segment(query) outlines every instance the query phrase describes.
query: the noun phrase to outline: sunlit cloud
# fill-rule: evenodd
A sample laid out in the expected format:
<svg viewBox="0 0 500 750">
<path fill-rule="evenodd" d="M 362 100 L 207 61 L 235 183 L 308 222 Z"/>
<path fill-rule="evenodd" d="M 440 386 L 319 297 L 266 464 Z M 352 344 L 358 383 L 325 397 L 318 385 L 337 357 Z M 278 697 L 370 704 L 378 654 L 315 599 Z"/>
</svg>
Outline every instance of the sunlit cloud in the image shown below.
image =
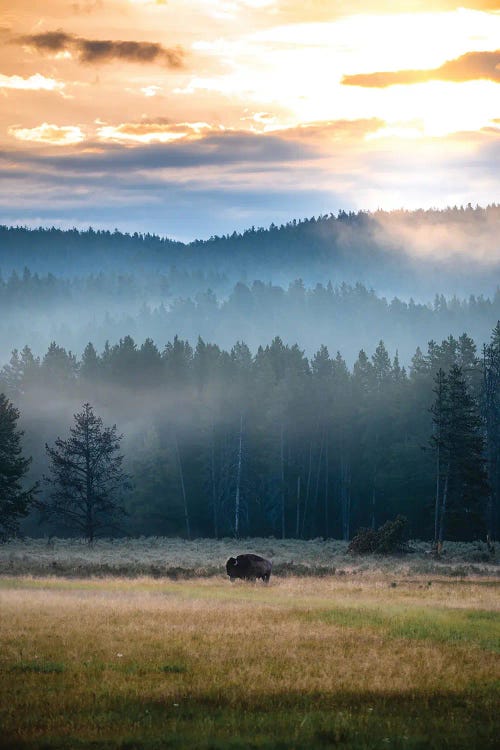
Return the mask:
<svg viewBox="0 0 500 750">
<path fill-rule="evenodd" d="M 37 73 L 32 75 L 27 78 L 17 75 L 13 75 L 9 76 L 0 74 L 0 88 L 20 90 L 38 91 L 62 91 L 65 87 L 65 83 L 45 76 Z"/>
<path fill-rule="evenodd" d="M 94 39 L 85 38 L 68 33 L 61 30 L 58 30 L 23 36 L 18 39 L 19 43 L 32 48 L 39 52 L 55 54 L 74 50 L 82 63 L 100 63 L 118 60 L 133 63 L 158 63 L 171 68 L 182 68 L 185 53 L 181 47 L 166 48 L 158 43 L 152 42 Z"/>
<path fill-rule="evenodd" d="M 59 202 L 74 205 L 75 220 L 123 223 L 124 212 L 115 208 L 127 205 L 126 220 L 148 229 L 147 216 L 163 232 L 165 188 L 178 193 L 169 216 L 180 234 L 191 235 L 339 209 L 498 201 L 499 121 L 498 94 L 500 15 L 498 2 L 468 0 L 466 9 L 452 0 L 335 0 L 108 0 L 46 0 L 42 15 L 34 0 L 18 0 L 0 15 L 0 101 L 0 147 L 8 156 L 8 177 L 20 193 L 5 196 L 9 205 L 41 204 L 48 206 L 47 185 Z M 372 76 L 400 76 L 398 83 L 414 74 L 419 81 L 410 85 L 380 85 Z M 182 210 L 198 205 L 197 227 L 182 228 Z M 360 75 L 369 76 L 368 85 L 344 85 Z M 161 209 L 149 208 L 149 196 Z"/>
<path fill-rule="evenodd" d="M 44 123 L 42 125 L 32 128 L 10 127 L 8 133 L 19 140 L 35 142 L 59 146 L 65 146 L 80 143 L 86 138 L 80 127 L 76 126 L 57 126 L 52 124 Z"/>
<path fill-rule="evenodd" d="M 140 89 L 141 91 L 144 95 L 145 96 L 149 98 L 154 97 L 162 90 L 160 86 L 154 85 L 148 85 L 150 86 L 143 87 Z"/>
<path fill-rule="evenodd" d="M 370 14 L 383 16 L 391 14 L 412 15 L 453 11 L 464 8 L 480 11 L 499 11 L 499 5 L 498 0 L 407 0 L 403 2 L 396 0 L 335 0 L 335 2 L 326 0 L 277 0 L 266 2 L 264 10 L 269 9 L 283 21 L 290 23 L 306 21 L 330 21 L 338 18 Z M 247 3 L 242 0 L 237 5 L 250 4 L 251 0 Z"/>
<path fill-rule="evenodd" d="M 341 82 L 345 85 L 381 88 L 396 85 L 404 85 L 422 83 L 435 80 L 448 81 L 458 83 L 475 80 L 489 80 L 500 83 L 500 50 L 492 52 L 470 52 L 456 59 L 448 61 L 436 68 L 425 70 L 404 70 L 351 75 L 344 76 Z"/>
<path fill-rule="evenodd" d="M 154 123 L 146 122 L 138 123 L 123 123 L 119 125 L 103 125 L 96 130 L 98 138 L 105 141 L 126 142 L 132 142 L 145 144 L 154 143 L 167 143 L 181 139 L 190 138 L 197 138 L 212 129 L 209 124 L 201 122 L 195 123 L 181 123 L 175 124 L 158 122 Z"/>
<path fill-rule="evenodd" d="M 497 76 L 491 65 L 491 57 L 500 37 L 500 15 L 461 10 L 450 13 L 413 13 L 373 16 L 367 15 L 347 16 L 335 21 L 282 25 L 278 15 L 275 25 L 237 37 L 220 36 L 195 42 L 192 50 L 213 60 L 228 61 L 225 70 L 196 71 L 189 79 L 178 83 L 172 92 L 183 98 L 195 100 L 202 97 L 219 96 L 221 103 L 239 101 L 255 111 L 268 112 L 276 118 L 275 127 L 289 126 L 310 121 L 337 119 L 360 119 L 372 116 L 391 121 L 421 117 L 425 123 L 435 120 L 433 90 L 422 91 L 414 102 L 402 96 L 399 89 L 393 94 L 388 87 L 381 89 L 341 85 L 342 79 L 352 70 L 389 70 L 397 65 L 399 70 L 437 69 L 444 59 L 459 60 L 463 57 L 469 74 L 462 76 L 465 85 L 469 80 Z M 492 117 L 492 101 L 490 97 L 480 102 L 481 126 Z M 448 90 L 455 111 L 455 97 L 460 98 L 463 115 L 469 117 L 463 106 L 463 96 L 457 87 L 456 96 Z M 466 55 L 473 45 L 478 56 L 470 60 Z M 447 70 L 448 77 L 459 75 L 456 70 Z M 437 101 L 438 112 L 442 111 L 444 103 Z M 458 129 L 454 120 L 448 132 Z M 428 132 L 436 132 L 433 124 Z"/>
</svg>

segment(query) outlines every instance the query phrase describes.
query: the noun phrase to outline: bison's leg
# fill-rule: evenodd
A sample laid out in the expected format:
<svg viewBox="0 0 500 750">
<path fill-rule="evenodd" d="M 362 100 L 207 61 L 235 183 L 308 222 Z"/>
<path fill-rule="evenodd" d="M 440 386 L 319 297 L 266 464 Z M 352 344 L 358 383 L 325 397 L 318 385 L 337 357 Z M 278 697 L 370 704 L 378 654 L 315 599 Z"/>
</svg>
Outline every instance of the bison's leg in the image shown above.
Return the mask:
<svg viewBox="0 0 500 750">
<path fill-rule="evenodd" d="M 262 577 L 263 582 L 267 585 L 269 582 L 270 578 L 270 574 L 268 572 L 266 575 L 265 573 Z"/>
</svg>

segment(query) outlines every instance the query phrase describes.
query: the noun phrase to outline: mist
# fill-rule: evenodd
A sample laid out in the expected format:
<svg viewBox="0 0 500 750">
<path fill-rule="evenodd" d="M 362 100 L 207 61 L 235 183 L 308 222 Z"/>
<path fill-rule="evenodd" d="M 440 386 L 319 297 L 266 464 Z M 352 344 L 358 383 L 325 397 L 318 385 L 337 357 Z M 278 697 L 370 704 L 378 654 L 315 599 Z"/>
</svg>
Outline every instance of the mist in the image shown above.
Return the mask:
<svg viewBox="0 0 500 750">
<path fill-rule="evenodd" d="M 500 316 L 498 288 L 500 277 L 500 207 L 474 208 L 439 211 L 402 211 L 332 215 L 247 231 L 184 244 L 152 235 L 128 235 L 90 230 L 86 232 L 0 228 L 0 313 L 0 361 L 6 362 L 12 350 L 28 345 L 37 356 L 43 356 L 52 340 L 79 355 L 90 340 L 100 352 L 108 340 L 114 342 L 130 334 L 138 342 L 151 337 L 160 349 L 176 335 L 196 343 L 198 336 L 228 349 L 239 339 L 254 349 L 276 334 L 289 344 L 297 343 L 310 357 L 323 343 L 352 363 L 361 348 L 370 349 L 380 338 L 407 366 L 417 346 L 425 347 L 428 341 L 468 332 L 479 346 Z"/>
<path fill-rule="evenodd" d="M 434 488 L 430 452 L 422 451 L 432 436 L 433 384 L 437 371 L 460 367 L 479 402 L 483 344 L 488 346 L 500 316 L 500 292 L 498 288 L 500 211 L 498 207 L 438 211 L 338 214 L 182 244 L 151 235 L 123 235 L 117 232 L 1 229 L 0 336 L 0 387 L 20 410 L 26 453 L 33 457 L 29 480 L 40 482 L 40 493 L 47 493 L 45 445 L 67 435 L 75 413 L 87 402 L 123 435 L 122 448 L 133 488 L 127 495 L 121 534 L 233 535 L 235 529 L 234 502 L 237 481 L 242 505 L 240 528 L 249 535 L 348 537 L 354 527 L 380 523 L 401 511 L 409 518 L 414 536 L 431 534 L 428 506 Z M 35 510 L 23 524 L 24 533 L 72 533 L 58 524 L 40 526 Z M 473 527 L 460 523 L 456 535 L 480 533 Z M 297 482 L 307 489 L 297 496 Z M 187 511 L 192 521 L 184 526 Z"/>
</svg>

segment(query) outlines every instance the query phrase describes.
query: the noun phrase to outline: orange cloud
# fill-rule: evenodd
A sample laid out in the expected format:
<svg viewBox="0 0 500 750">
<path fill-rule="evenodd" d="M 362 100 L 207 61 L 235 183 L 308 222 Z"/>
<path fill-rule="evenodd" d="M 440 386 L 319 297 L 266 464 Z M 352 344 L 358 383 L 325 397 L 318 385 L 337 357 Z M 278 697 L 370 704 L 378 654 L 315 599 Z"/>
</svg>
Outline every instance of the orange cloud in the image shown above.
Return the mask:
<svg viewBox="0 0 500 750">
<path fill-rule="evenodd" d="M 345 85 L 375 88 L 383 88 L 394 85 L 404 85 L 429 82 L 436 80 L 454 82 L 462 82 L 485 79 L 500 83 L 500 50 L 492 52 L 469 52 L 455 59 L 446 62 L 438 68 L 423 70 L 406 70 L 368 73 L 344 76 L 341 82 Z"/>
<path fill-rule="evenodd" d="M 40 52 L 58 53 L 75 51 L 82 63 L 90 63 L 110 62 L 116 60 L 134 63 L 160 63 L 172 68 L 179 68 L 183 66 L 184 51 L 181 47 L 167 48 L 158 43 L 131 41 L 90 39 L 77 36 L 60 30 L 19 37 L 16 42 L 33 48 Z"/>
<path fill-rule="evenodd" d="M 346 17 L 356 15 L 391 15 L 413 13 L 421 13 L 454 11 L 461 8 L 487 12 L 500 10 L 500 0 L 406 0 L 402 2 L 398 0 L 338 0 L 331 2 L 324 0 L 275 0 L 271 7 L 267 4 L 260 7 L 256 2 L 253 9 L 255 15 L 268 19 L 271 24 L 277 17 L 284 23 L 321 22 L 334 20 L 340 17 Z M 251 3 L 246 3 L 242 6 L 248 11 L 251 7 Z"/>
<path fill-rule="evenodd" d="M 79 126 L 58 126 L 46 123 L 41 125 L 33 128 L 27 128 L 13 127 L 8 130 L 9 134 L 22 141 L 29 141 L 53 145 L 62 146 L 70 145 L 82 142 L 85 136 Z"/>
<path fill-rule="evenodd" d="M 26 78 L 17 75 L 7 76 L 0 73 L 0 88 L 20 90 L 28 90 L 32 91 L 36 90 L 49 91 L 63 91 L 65 84 L 52 78 L 48 78 L 38 73 Z"/>
<path fill-rule="evenodd" d="M 362 140 L 368 135 L 377 132 L 386 126 L 386 122 L 377 117 L 369 118 L 349 120 L 337 120 L 314 122 L 304 124 L 291 128 L 284 129 L 277 131 L 286 136 L 297 137 L 301 139 L 316 139 L 320 141 L 328 142 L 333 140 L 341 142 L 349 143 Z"/>
<path fill-rule="evenodd" d="M 154 122 L 145 121 L 137 123 L 123 123 L 115 126 L 111 125 L 105 125 L 97 129 L 97 134 L 100 139 L 105 140 L 142 143 L 146 144 L 151 143 L 166 143 L 183 138 L 195 138 L 200 136 L 204 132 L 210 131 L 211 127 L 206 123 L 199 122 L 195 123 L 166 123 L 162 121 Z"/>
</svg>

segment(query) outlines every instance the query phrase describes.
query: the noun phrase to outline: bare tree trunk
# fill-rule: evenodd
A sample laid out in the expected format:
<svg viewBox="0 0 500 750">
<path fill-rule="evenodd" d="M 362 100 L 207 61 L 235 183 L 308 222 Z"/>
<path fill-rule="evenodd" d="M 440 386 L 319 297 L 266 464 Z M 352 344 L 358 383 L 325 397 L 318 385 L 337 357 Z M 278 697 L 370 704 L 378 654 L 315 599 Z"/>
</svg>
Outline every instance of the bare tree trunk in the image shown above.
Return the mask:
<svg viewBox="0 0 500 750">
<path fill-rule="evenodd" d="M 298 540 L 300 532 L 300 505 L 301 483 L 301 479 L 300 474 L 297 478 L 297 489 L 296 512 L 296 527 L 295 536 Z"/>
<path fill-rule="evenodd" d="M 240 418 L 239 445 L 238 452 L 237 475 L 235 506 L 235 522 L 234 526 L 235 530 L 235 537 L 239 539 L 240 521 L 240 489 L 241 479 L 242 457 L 242 443 L 243 421 L 243 416 L 241 413 Z"/>
<path fill-rule="evenodd" d="M 281 531 L 282 539 L 285 539 L 285 481 L 284 458 L 284 426 L 282 422 L 280 433 L 280 452 L 281 474 Z"/>
<path fill-rule="evenodd" d="M 306 490 L 306 494 L 304 508 L 302 522 L 302 536 L 304 538 L 307 515 L 309 501 L 311 480 L 312 470 L 312 457 L 313 445 L 311 440 L 310 442 L 309 459 L 308 473 Z"/>
<path fill-rule="evenodd" d="M 437 448 L 436 473 L 436 484 L 435 507 L 434 530 L 434 547 L 437 547 L 439 531 L 439 515 L 440 493 L 441 466 L 440 459 L 440 444 L 438 441 Z"/>
<path fill-rule="evenodd" d="M 177 434 L 174 430 L 174 439 L 180 479 L 183 501 L 184 518 L 185 522 L 186 530 L 186 534 L 189 541 L 191 538 L 191 534 L 189 514 L 188 510 L 186 493 L 184 479 L 183 471 L 179 448 L 178 443 Z"/>
<path fill-rule="evenodd" d="M 320 445 L 320 449 L 317 467 L 316 480 L 315 492 L 314 499 L 314 512 L 313 521 L 317 521 L 318 512 L 319 496 L 320 480 L 321 464 L 323 455 L 324 447 L 324 430 L 321 435 Z"/>
<path fill-rule="evenodd" d="M 328 435 L 326 435 L 325 456 L 325 493 L 324 497 L 325 517 L 325 537 L 328 538 L 329 536 L 329 509 L 328 505 L 329 477 L 329 462 L 328 439 Z"/>
<path fill-rule="evenodd" d="M 371 528 L 374 529 L 376 528 L 376 491 L 377 471 L 375 467 L 373 475 L 372 488 L 371 518 Z"/>
<path fill-rule="evenodd" d="M 350 468 L 342 449 L 341 460 L 341 504 L 342 526 L 343 541 L 349 541 L 350 537 L 350 506 L 351 502 L 350 493 Z"/>
<path fill-rule="evenodd" d="M 445 523 L 447 507 L 448 488 L 450 468 L 448 464 L 446 473 L 444 486 L 442 503 L 441 508 L 441 512 L 439 534 L 439 550 L 441 547 L 444 539 Z"/>
<path fill-rule="evenodd" d="M 213 516 L 214 535 L 217 540 L 219 536 L 218 523 L 218 507 L 215 471 L 215 434 L 214 436 L 215 429 L 212 425 L 211 450 L 211 476 L 212 494 Z"/>
</svg>

